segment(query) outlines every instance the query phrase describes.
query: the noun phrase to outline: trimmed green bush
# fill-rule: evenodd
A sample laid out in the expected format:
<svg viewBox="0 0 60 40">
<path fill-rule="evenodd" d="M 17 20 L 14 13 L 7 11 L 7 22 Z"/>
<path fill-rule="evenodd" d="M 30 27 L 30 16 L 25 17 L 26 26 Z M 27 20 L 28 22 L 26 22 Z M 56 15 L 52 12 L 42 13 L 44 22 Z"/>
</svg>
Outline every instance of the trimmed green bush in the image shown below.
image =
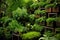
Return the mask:
<svg viewBox="0 0 60 40">
<path fill-rule="evenodd" d="M 22 17 L 27 17 L 28 13 L 27 15 L 27 9 L 23 8 L 22 9 L 18 7 L 17 9 L 12 12 L 13 14 L 12 13 L 13 17 L 13 18 L 17 19 L 16 18 L 18 19 Z"/>
<path fill-rule="evenodd" d="M 12 20 L 12 22 L 10 22 L 8 27 L 7 28 L 11 30 L 9 31 L 19 32 L 23 32 L 24 28 L 24 26 L 23 25 L 18 23 L 16 20 Z"/>
<path fill-rule="evenodd" d="M 41 34 L 39 32 L 31 31 L 33 32 L 29 32 L 22 35 L 22 39 L 26 40 L 29 39 L 27 40 L 39 37 Z"/>
<path fill-rule="evenodd" d="M 50 23 L 51 22 L 56 21 L 56 18 L 48 18 L 46 21 Z"/>
<path fill-rule="evenodd" d="M 32 26 L 32 30 L 37 31 L 42 31 L 44 27 L 45 26 L 41 26 L 37 24 L 35 24 Z"/>
</svg>

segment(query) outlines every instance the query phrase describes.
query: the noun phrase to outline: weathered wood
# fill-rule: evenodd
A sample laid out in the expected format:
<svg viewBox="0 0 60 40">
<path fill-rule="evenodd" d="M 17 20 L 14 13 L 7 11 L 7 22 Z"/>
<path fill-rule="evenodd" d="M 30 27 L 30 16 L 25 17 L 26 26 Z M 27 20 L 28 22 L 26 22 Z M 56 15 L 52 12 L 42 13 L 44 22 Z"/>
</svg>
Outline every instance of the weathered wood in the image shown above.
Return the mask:
<svg viewBox="0 0 60 40">
<path fill-rule="evenodd" d="M 59 12 L 59 7 L 53 8 L 55 7 L 51 8 L 45 8 L 46 12 Z"/>
<path fill-rule="evenodd" d="M 51 8 L 45 8 L 46 12 L 51 12 Z"/>
<path fill-rule="evenodd" d="M 51 8 L 53 9 L 52 12 L 59 12 L 59 7 L 55 7 L 57 8 Z"/>
</svg>

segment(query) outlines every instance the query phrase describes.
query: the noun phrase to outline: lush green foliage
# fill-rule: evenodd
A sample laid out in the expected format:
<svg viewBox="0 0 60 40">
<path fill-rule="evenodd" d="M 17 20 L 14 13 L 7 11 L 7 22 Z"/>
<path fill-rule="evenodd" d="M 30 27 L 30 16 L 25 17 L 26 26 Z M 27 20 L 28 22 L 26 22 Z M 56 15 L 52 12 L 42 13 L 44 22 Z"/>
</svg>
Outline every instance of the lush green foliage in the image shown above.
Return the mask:
<svg viewBox="0 0 60 40">
<path fill-rule="evenodd" d="M 47 12 L 44 10 L 37 9 L 37 11 L 36 9 L 34 13 L 37 14 L 43 14 L 43 15 Z"/>
<path fill-rule="evenodd" d="M 9 40 L 12 36 L 11 37 L 10 31 L 7 30 L 9 29 L 2 27 L 0 27 L 0 38 L 5 36 L 5 38 Z"/>
<path fill-rule="evenodd" d="M 1 18 L 1 22 L 5 23 L 9 21 L 9 20 L 13 20 L 7 16 Z"/>
<path fill-rule="evenodd" d="M 42 31 L 44 28 L 44 26 L 41 26 L 37 24 L 35 24 L 32 26 L 32 30 L 38 31 Z"/>
<path fill-rule="evenodd" d="M 43 34 L 46 35 L 48 37 L 54 36 L 52 35 L 54 34 L 50 31 L 47 31 Z"/>
<path fill-rule="evenodd" d="M 27 9 L 23 8 L 22 9 L 18 7 L 14 12 L 13 10 L 13 18 L 17 19 L 16 18 L 18 19 L 22 17 L 27 17 L 28 13 L 27 15 Z"/>
<path fill-rule="evenodd" d="M 40 33 L 38 32 L 32 31 L 34 32 L 29 32 L 22 35 L 22 38 L 25 40 L 29 39 L 27 40 L 31 39 L 30 40 L 33 38 L 36 38 L 40 36 Z"/>
<path fill-rule="evenodd" d="M 58 40 L 54 35 L 53 37 L 53 33 L 49 31 L 48 31 L 44 33 L 43 37 L 39 38 L 39 40 Z"/>
<path fill-rule="evenodd" d="M 56 20 L 58 22 L 60 22 L 60 17 L 57 17 Z"/>
<path fill-rule="evenodd" d="M 21 24 L 17 24 L 19 23 L 15 20 L 12 20 L 12 22 L 10 22 L 8 27 L 6 28 L 8 28 L 12 31 L 19 32 L 23 32 L 24 28 L 25 27 Z"/>
<path fill-rule="evenodd" d="M 49 18 L 45 21 L 50 22 L 56 21 L 56 18 Z"/>
<path fill-rule="evenodd" d="M 29 20 L 32 21 L 35 19 L 35 15 L 34 14 L 30 14 L 32 15 L 29 15 Z"/>
<path fill-rule="evenodd" d="M 50 4 L 45 6 L 45 8 L 56 7 L 57 4 L 55 2 L 54 4 Z"/>
<path fill-rule="evenodd" d="M 37 24 L 39 22 L 45 22 L 46 18 L 44 17 L 45 16 L 41 17 L 37 19 L 36 20 Z"/>
<path fill-rule="evenodd" d="M 60 34 L 56 34 L 55 37 L 59 40 L 60 40 Z"/>
<path fill-rule="evenodd" d="M 59 40 L 57 38 L 53 37 L 49 37 L 45 35 L 43 36 L 45 37 L 42 37 L 38 40 Z"/>
<path fill-rule="evenodd" d="M 42 10 L 40 9 L 42 7 L 43 8 L 44 7 L 44 8 L 56 7 L 57 4 L 57 2 L 56 2 L 57 0 L 39 0 L 38 2 L 37 0 L 1 0 L 1 2 L 0 2 L 0 7 L 2 9 L 1 11 L 2 11 L 3 14 L 3 16 L 0 17 L 0 25 L 1 27 L 0 27 L 0 37 L 2 37 L 3 36 L 4 37 L 5 36 L 6 37 L 6 40 L 9 40 L 11 37 L 12 36 L 12 33 L 23 33 L 19 35 L 22 37 L 23 40 L 33 40 L 33 38 L 37 38 L 40 37 L 41 34 L 40 34 L 41 31 L 43 31 L 45 26 L 41 26 L 40 23 L 47 21 L 46 22 L 53 22 L 53 21 L 56 21 L 55 18 L 49 18 L 46 20 L 46 11 L 45 10 Z M 60 40 L 60 38 L 59 38 L 60 36 L 59 36 L 60 34 L 59 35 L 55 35 L 55 37 L 52 36 L 52 38 L 49 37 L 52 35 L 50 32 L 46 32 L 45 35 L 42 34 L 43 35 L 43 40 L 51 40 L 52 39 L 52 40 L 56 40 L 55 37 L 58 38 Z M 36 15 L 42 15 L 42 17 L 41 16 L 38 17 L 38 18 L 36 18 Z M 58 18 L 57 20 L 60 19 Z M 7 15 L 7 14 L 9 14 Z M 3 24 L 1 25 L 1 24 Z M 2 26 L 2 25 L 4 25 Z M 11 32 L 13 32 L 11 33 Z M 39 17 L 40 17 L 40 18 Z"/>
</svg>

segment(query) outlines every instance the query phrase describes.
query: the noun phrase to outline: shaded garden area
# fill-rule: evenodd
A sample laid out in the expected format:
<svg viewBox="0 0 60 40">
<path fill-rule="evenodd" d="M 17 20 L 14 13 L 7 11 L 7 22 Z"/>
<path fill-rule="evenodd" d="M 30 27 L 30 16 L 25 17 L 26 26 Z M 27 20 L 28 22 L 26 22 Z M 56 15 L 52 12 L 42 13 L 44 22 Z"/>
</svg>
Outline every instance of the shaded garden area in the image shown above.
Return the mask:
<svg viewBox="0 0 60 40">
<path fill-rule="evenodd" d="M 0 0 L 0 40 L 60 40 L 60 0 Z"/>
</svg>

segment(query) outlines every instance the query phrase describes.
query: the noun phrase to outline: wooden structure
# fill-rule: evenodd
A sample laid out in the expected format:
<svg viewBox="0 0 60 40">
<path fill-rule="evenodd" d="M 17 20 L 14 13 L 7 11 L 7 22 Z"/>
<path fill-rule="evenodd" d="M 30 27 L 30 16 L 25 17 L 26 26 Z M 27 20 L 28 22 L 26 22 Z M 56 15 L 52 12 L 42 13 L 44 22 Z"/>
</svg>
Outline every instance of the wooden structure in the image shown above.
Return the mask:
<svg viewBox="0 0 60 40">
<path fill-rule="evenodd" d="M 58 15 L 58 12 L 59 12 L 59 7 L 56 7 L 56 8 L 45 8 L 45 10 L 46 10 L 47 14 L 46 16 L 47 16 L 47 18 L 52 17 L 52 18 L 57 18 Z M 51 24 L 54 25 L 50 27 L 50 26 L 47 26 L 49 24 L 46 22 L 46 27 L 45 27 L 45 31 L 47 31 L 47 29 L 51 30 L 53 32 L 57 31 L 55 30 L 55 27 L 56 27 L 56 22 Z M 53 16 L 55 16 L 53 17 Z M 55 24 L 55 25 L 54 24 Z M 53 27 L 54 26 L 54 27 Z"/>
<path fill-rule="evenodd" d="M 54 12 L 59 12 L 59 7 L 53 8 L 55 7 L 51 8 L 45 8 L 46 12 L 50 13 L 52 12 L 56 13 Z"/>
</svg>

